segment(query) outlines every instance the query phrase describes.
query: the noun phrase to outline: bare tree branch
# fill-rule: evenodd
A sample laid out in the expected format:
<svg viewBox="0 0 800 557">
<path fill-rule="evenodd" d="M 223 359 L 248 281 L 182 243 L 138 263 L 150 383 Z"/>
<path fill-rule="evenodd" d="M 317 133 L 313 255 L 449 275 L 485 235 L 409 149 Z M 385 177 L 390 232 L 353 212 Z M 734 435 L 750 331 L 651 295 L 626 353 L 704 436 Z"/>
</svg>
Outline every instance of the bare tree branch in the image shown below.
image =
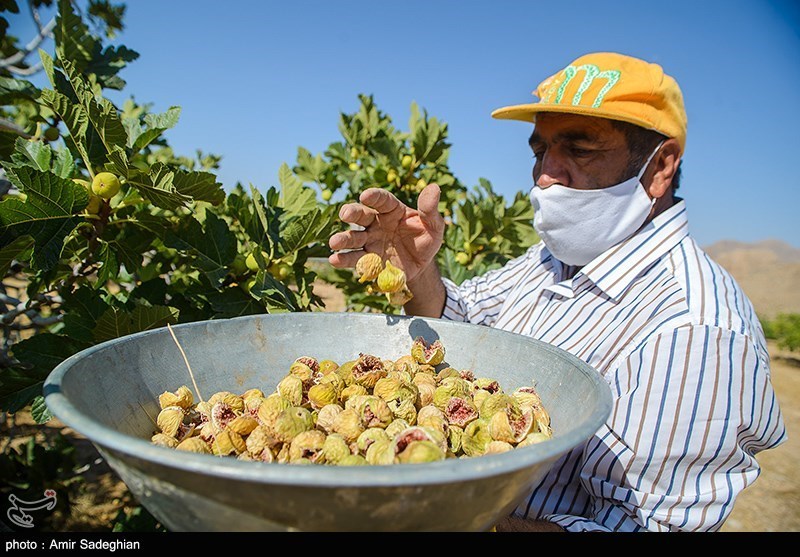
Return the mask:
<svg viewBox="0 0 800 557">
<path fill-rule="evenodd" d="M 34 74 L 40 71 L 43 67 L 42 63 L 40 62 L 35 65 L 27 68 L 21 68 L 14 66 L 7 66 L 7 69 L 11 72 L 22 76 L 26 76 Z"/>
<path fill-rule="evenodd" d="M 57 300 L 44 295 L 39 295 L 36 299 L 24 301 L 20 303 L 13 309 L 4 313 L 0 318 L 0 322 L 4 325 L 8 325 L 14 322 L 18 316 L 23 315 L 36 322 L 37 319 L 43 319 L 39 314 L 42 308 L 47 307 L 51 307 L 61 304 Z"/>
<path fill-rule="evenodd" d="M 42 32 L 42 26 L 38 11 L 30 0 L 27 3 L 32 17 L 38 28 L 40 33 Z"/>
<path fill-rule="evenodd" d="M 63 321 L 63 314 L 58 314 L 45 317 L 38 315 L 32 318 L 32 324 L 36 327 L 41 328 L 45 328 L 60 322 Z"/>
<path fill-rule="evenodd" d="M 0 130 L 10 131 L 15 133 L 21 136 L 26 139 L 32 138 L 32 136 L 23 130 L 23 129 L 13 122 L 4 118 L 0 118 Z"/>
<path fill-rule="evenodd" d="M 60 314 L 46 317 L 38 316 L 32 318 L 31 322 L 26 324 L 18 322 L 8 325 L 7 329 L 14 331 L 19 331 L 45 328 L 62 321 L 64 315 Z"/>
<path fill-rule="evenodd" d="M 45 38 L 52 37 L 52 31 L 56 24 L 56 19 L 52 18 L 45 26 L 41 28 L 38 34 L 28 44 L 25 48 L 20 50 L 14 54 L 4 59 L 0 60 L 0 68 L 9 68 L 22 61 L 37 48 Z"/>
<path fill-rule="evenodd" d="M 10 305 L 14 307 L 18 306 L 22 302 L 18 299 L 13 297 L 6 294 L 0 294 L 0 303 L 7 305 Z"/>
</svg>

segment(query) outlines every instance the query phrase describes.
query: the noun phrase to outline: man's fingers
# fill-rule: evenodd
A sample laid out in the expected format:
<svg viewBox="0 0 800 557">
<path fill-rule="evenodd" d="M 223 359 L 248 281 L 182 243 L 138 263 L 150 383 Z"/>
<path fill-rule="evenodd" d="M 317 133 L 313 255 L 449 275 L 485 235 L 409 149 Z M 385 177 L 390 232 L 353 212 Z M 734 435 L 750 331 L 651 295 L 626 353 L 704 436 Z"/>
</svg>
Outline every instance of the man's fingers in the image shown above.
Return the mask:
<svg viewBox="0 0 800 557">
<path fill-rule="evenodd" d="M 365 250 L 359 250 L 342 253 L 335 253 L 329 256 L 328 260 L 331 265 L 336 268 L 354 268 L 359 258 L 365 254 Z"/>
<path fill-rule="evenodd" d="M 438 185 L 439 184 L 431 183 L 423 189 L 418 198 L 418 210 L 423 221 L 429 221 L 439 215 L 438 205 L 440 197 L 440 189 Z"/>
<path fill-rule="evenodd" d="M 365 205 L 372 208 L 379 213 L 389 213 L 403 204 L 393 194 L 386 190 L 379 188 L 370 188 L 361 193 L 359 200 Z"/>
<path fill-rule="evenodd" d="M 341 206 L 339 213 L 339 218 L 345 222 L 362 226 L 367 228 L 375 219 L 376 211 L 358 203 L 349 203 Z"/>
<path fill-rule="evenodd" d="M 329 246 L 332 250 L 355 249 L 362 249 L 367 241 L 367 231 L 350 230 L 333 234 L 329 240 Z"/>
</svg>

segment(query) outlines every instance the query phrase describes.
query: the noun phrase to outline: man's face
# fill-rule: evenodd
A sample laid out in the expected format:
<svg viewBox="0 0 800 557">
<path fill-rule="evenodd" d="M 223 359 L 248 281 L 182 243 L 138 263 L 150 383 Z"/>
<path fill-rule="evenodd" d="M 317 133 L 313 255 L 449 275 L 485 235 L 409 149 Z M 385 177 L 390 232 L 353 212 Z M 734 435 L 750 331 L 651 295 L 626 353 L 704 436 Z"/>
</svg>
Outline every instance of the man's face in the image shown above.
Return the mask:
<svg viewBox="0 0 800 557">
<path fill-rule="evenodd" d="M 595 117 L 555 113 L 539 113 L 529 143 L 536 159 L 533 170 L 534 183 L 544 188 L 556 183 L 575 189 L 599 189 L 612 186 L 631 177 L 625 175 L 629 164 L 630 154 L 624 134 L 613 126 L 609 120 Z"/>
</svg>

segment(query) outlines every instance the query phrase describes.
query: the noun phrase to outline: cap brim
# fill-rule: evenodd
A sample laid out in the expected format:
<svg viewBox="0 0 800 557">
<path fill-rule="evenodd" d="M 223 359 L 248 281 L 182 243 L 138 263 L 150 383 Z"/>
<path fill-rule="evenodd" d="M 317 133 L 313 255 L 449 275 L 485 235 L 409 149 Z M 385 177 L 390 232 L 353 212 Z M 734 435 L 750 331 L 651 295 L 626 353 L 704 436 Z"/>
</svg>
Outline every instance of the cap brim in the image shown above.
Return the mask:
<svg viewBox="0 0 800 557">
<path fill-rule="evenodd" d="M 496 109 L 491 114 L 492 117 L 498 119 L 505 119 L 531 122 L 535 122 L 535 114 L 540 111 L 536 110 L 537 105 L 539 104 L 524 104 L 518 105 L 508 106 Z"/>
<path fill-rule="evenodd" d="M 573 114 L 603 118 L 622 121 L 637 125 L 646 129 L 655 129 L 650 123 L 643 120 L 619 115 L 615 113 L 602 111 L 592 107 L 536 103 L 534 104 L 528 104 L 508 106 L 497 109 L 492 112 L 491 116 L 497 119 L 515 120 L 535 123 L 535 115 L 541 112 Z"/>
</svg>

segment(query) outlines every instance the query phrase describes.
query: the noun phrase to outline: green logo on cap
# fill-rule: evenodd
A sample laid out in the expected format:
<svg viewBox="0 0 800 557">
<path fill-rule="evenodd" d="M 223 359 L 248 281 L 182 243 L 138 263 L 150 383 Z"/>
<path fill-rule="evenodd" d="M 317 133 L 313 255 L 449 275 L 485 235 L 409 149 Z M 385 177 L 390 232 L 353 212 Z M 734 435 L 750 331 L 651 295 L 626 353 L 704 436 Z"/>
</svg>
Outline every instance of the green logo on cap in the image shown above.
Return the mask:
<svg viewBox="0 0 800 557">
<path fill-rule="evenodd" d="M 597 66 L 593 64 L 587 64 L 576 67 L 569 64 L 564 70 L 564 81 L 561 83 L 556 92 L 555 104 L 560 104 L 564 94 L 565 89 L 577 73 L 582 70 L 585 72 L 583 79 L 577 91 L 572 100 L 572 105 L 576 106 L 580 104 L 583 94 L 591 85 L 596 78 L 604 78 L 607 80 L 605 85 L 599 91 L 596 98 L 591 106 L 597 109 L 601 104 L 603 99 L 610 89 L 616 84 L 620 77 L 621 72 L 617 70 L 607 70 L 601 72 Z M 549 102 L 555 87 L 550 87 L 543 102 Z"/>
</svg>

